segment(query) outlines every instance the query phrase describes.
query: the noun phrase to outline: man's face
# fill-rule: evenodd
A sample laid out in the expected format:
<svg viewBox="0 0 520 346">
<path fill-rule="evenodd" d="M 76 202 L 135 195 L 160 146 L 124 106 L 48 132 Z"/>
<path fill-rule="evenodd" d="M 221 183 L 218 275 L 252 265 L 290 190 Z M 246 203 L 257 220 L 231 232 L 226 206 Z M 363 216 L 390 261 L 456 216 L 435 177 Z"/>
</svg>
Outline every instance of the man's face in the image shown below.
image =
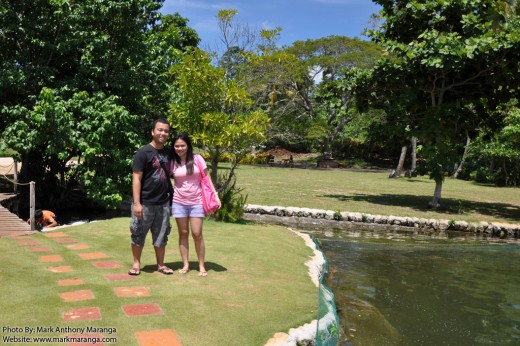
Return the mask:
<svg viewBox="0 0 520 346">
<path fill-rule="evenodd" d="M 164 145 L 168 139 L 169 135 L 170 128 L 168 124 L 157 122 L 154 128 L 151 133 L 154 141 L 157 143 Z"/>
</svg>

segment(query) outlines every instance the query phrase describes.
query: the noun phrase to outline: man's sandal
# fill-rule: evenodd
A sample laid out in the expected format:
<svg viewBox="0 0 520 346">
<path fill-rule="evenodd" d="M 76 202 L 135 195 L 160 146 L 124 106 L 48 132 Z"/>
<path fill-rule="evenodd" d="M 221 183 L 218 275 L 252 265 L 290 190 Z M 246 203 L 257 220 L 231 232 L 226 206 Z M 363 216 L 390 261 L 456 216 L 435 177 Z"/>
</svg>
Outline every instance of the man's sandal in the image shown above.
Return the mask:
<svg viewBox="0 0 520 346">
<path fill-rule="evenodd" d="M 136 276 L 140 275 L 140 268 L 131 268 L 128 273 L 129 275 Z"/>
<path fill-rule="evenodd" d="M 174 271 L 170 268 L 166 266 L 163 266 L 158 268 L 158 272 L 166 275 L 170 275 L 174 273 Z"/>
</svg>

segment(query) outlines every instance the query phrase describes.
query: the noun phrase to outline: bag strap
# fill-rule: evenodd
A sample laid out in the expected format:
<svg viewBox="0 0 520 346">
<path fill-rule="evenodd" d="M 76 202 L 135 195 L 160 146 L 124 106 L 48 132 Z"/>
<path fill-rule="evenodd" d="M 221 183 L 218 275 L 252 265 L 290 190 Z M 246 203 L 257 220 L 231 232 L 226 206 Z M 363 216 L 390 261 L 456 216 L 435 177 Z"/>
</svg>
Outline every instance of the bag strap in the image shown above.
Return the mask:
<svg viewBox="0 0 520 346">
<path fill-rule="evenodd" d="M 197 166 L 198 167 L 202 178 L 204 178 L 206 175 L 203 169 L 202 170 L 202 165 L 200 161 L 200 155 L 196 154 L 194 156 L 194 161 Z"/>
<path fill-rule="evenodd" d="M 167 182 L 169 187 L 170 191 L 173 191 L 174 189 L 172 185 L 169 172 L 164 163 L 164 162 L 161 161 L 159 157 L 159 154 L 156 148 L 154 148 L 150 143 L 150 147 L 155 151 L 156 157 L 156 158 L 160 164 L 165 173 Z"/>
</svg>

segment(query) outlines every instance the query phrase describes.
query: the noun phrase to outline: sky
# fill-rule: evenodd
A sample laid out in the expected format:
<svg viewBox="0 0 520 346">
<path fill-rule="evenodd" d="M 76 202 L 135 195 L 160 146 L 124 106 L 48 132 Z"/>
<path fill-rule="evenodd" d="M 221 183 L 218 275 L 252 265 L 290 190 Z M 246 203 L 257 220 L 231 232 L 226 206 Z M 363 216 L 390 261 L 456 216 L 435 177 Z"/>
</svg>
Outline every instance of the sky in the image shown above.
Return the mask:
<svg viewBox="0 0 520 346">
<path fill-rule="evenodd" d="M 333 35 L 356 37 L 363 39 L 369 38 L 362 36 L 362 31 L 367 28 L 372 14 L 378 12 L 380 7 L 369 0 L 212 0 L 165 0 L 161 12 L 165 14 L 172 14 L 176 12 L 189 20 L 188 26 L 196 30 L 201 40 L 200 48 L 215 46 L 219 41 L 219 34 L 216 17 L 219 10 L 224 9 L 235 9 L 239 11 L 235 18 L 237 23 L 246 24 L 252 28 L 267 29 L 282 28 L 278 45 L 290 45 L 296 40 L 316 39 Z"/>
</svg>

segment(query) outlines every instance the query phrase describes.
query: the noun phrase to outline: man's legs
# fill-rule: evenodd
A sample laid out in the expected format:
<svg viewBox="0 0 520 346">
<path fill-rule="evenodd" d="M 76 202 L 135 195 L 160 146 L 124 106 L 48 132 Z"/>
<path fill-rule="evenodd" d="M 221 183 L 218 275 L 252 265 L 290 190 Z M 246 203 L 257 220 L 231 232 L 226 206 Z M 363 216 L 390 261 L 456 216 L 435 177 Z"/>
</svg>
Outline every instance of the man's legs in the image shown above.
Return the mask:
<svg viewBox="0 0 520 346">
<path fill-rule="evenodd" d="M 158 271 L 164 274 L 173 274 L 173 270 L 164 265 L 165 251 L 165 247 L 168 241 L 168 236 L 170 232 L 171 227 L 170 220 L 170 207 L 168 202 L 164 206 L 155 206 L 155 216 L 154 221 L 151 228 L 154 245 L 155 254 L 158 267 Z"/>
<path fill-rule="evenodd" d="M 142 251 L 142 247 L 139 246 L 131 243 L 131 247 L 133 256 L 133 264 L 132 268 L 129 273 L 132 275 L 138 275 L 140 271 L 140 262 Z"/>
<path fill-rule="evenodd" d="M 130 229 L 131 233 L 131 249 L 133 257 L 133 265 L 129 272 L 130 275 L 140 275 L 140 265 L 142 250 L 144 246 L 146 236 L 149 229 L 153 220 L 153 215 L 150 215 L 149 207 L 143 206 L 143 217 L 139 219 L 133 215 L 133 205 L 132 205 Z"/>
</svg>

